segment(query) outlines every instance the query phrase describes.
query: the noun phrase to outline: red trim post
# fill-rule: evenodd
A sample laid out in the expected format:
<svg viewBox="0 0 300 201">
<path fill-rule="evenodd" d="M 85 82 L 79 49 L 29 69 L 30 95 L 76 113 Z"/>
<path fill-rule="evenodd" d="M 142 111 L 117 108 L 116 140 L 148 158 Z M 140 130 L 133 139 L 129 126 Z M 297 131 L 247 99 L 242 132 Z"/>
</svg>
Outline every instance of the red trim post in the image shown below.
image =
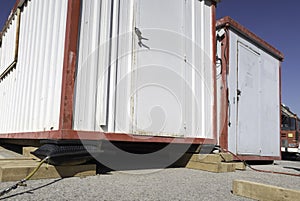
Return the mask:
<svg viewBox="0 0 300 201">
<path fill-rule="evenodd" d="M 213 124 L 213 138 L 216 142 L 216 144 L 218 143 L 217 125 L 217 91 L 216 72 L 216 55 L 217 51 L 216 31 L 216 3 L 213 3 L 212 10 L 212 51 L 212 55 L 213 59 L 212 64 L 213 70 L 212 68 L 213 80 L 213 114 L 212 118 Z"/>
<path fill-rule="evenodd" d="M 222 126 L 219 140 L 221 148 L 228 149 L 228 123 L 229 125 L 228 112 L 229 107 L 228 99 L 229 99 L 228 95 L 229 95 L 227 83 L 227 76 L 229 72 L 229 43 L 230 37 L 228 33 L 228 27 L 225 27 L 226 31 L 226 34 L 222 42 L 222 48 L 221 52 L 222 56 L 221 55 L 222 63 L 222 73 L 222 81 L 224 86 L 222 90 L 221 108 L 221 112 L 220 117 L 221 115 L 221 120 L 224 124 L 220 126 Z"/>
<path fill-rule="evenodd" d="M 75 73 L 77 57 L 77 50 L 79 35 L 80 18 L 81 0 L 68 0 L 68 6 L 66 26 L 65 46 L 63 68 L 62 81 L 61 104 L 60 113 L 59 130 L 63 130 L 72 129 L 73 113 L 73 103 L 75 80 Z"/>
</svg>

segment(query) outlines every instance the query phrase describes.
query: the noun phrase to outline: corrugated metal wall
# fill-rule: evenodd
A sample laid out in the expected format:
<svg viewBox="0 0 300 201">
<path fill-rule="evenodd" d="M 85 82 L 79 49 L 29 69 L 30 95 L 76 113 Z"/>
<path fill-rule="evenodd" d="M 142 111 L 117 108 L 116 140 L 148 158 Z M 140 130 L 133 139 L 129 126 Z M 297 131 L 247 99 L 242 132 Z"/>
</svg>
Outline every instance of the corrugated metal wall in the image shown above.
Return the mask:
<svg viewBox="0 0 300 201">
<path fill-rule="evenodd" d="M 125 132 L 148 135 L 203 137 L 212 138 L 213 93 L 212 54 L 213 44 L 212 40 L 213 32 L 212 10 L 207 1 L 176 1 L 176 8 L 182 9 L 182 18 L 184 26 L 182 33 L 174 33 L 171 24 L 178 23 L 171 17 L 167 17 L 171 20 L 165 25 L 153 19 L 147 18 L 148 14 L 141 16 L 142 12 L 155 14 L 155 18 L 164 17 L 166 13 L 156 13 L 155 5 L 163 6 L 160 1 L 151 1 L 151 8 L 144 5 L 146 0 L 107 1 L 83 0 L 80 37 L 78 70 L 76 79 L 74 129 L 91 131 L 102 130 L 113 132 Z M 173 124 L 174 132 L 170 129 L 162 133 L 150 131 L 140 132 L 136 121 L 142 117 L 146 120 L 149 116 L 149 110 L 153 105 L 149 102 L 139 105 L 140 101 L 148 99 L 141 93 L 135 93 L 141 85 L 148 84 L 139 81 L 142 77 L 142 67 L 140 61 L 145 58 L 136 52 L 145 52 L 155 56 L 155 47 L 151 47 L 154 51 L 148 51 L 140 47 L 134 29 L 137 25 L 150 39 L 148 43 L 161 41 L 165 45 L 170 42 L 166 50 L 173 50 L 176 54 L 177 49 L 172 49 L 172 42 L 167 35 L 185 40 L 183 48 L 178 52 L 184 52 L 178 57 L 186 68 L 181 72 L 175 72 L 183 81 L 185 92 L 179 96 L 188 98 L 178 104 L 185 111 L 177 117 L 180 121 L 180 125 Z M 143 27 L 138 23 L 141 18 L 152 20 L 154 25 L 142 23 Z M 168 61 L 168 57 L 164 57 L 161 64 L 174 65 Z M 164 104 L 165 100 L 159 96 L 158 90 L 155 96 Z M 166 120 L 171 126 L 173 117 L 169 116 Z M 175 4 L 174 2 L 165 2 L 164 5 Z M 163 30 L 161 35 L 154 30 Z M 162 36 L 167 37 L 165 41 Z M 165 9 L 170 9 L 168 5 Z M 171 78 L 166 73 L 167 78 Z M 142 11 L 138 9 L 147 9 Z M 145 111 L 140 113 L 141 109 Z"/>
<path fill-rule="evenodd" d="M 1 47 L 0 48 L 0 76 L 15 60 L 16 37 L 17 35 L 17 22 L 18 22 L 17 18 L 17 14 L 15 14 L 5 31 L 3 32 L 2 43 Z"/>
<path fill-rule="evenodd" d="M 19 53 L 17 65 L 0 84 L 0 94 L 1 98 L 0 111 L 0 133 L 41 131 L 57 130 L 59 125 L 62 73 L 66 25 L 67 5 L 67 0 L 53 0 L 49 1 L 29 0 L 21 10 L 21 20 L 19 44 Z M 8 46 L 15 45 L 11 39 Z M 3 50 L 7 51 L 3 45 Z M 4 37 L 13 37 L 5 35 Z"/>
<path fill-rule="evenodd" d="M 106 126 L 107 96 L 107 73 L 110 51 L 110 42 L 111 12 L 112 1 L 84 0 L 82 4 L 81 23 L 80 33 L 79 52 L 77 75 L 76 74 L 75 93 L 74 124 L 74 129 L 79 130 L 87 130 L 91 131 L 100 130 L 100 125 Z"/>
</svg>

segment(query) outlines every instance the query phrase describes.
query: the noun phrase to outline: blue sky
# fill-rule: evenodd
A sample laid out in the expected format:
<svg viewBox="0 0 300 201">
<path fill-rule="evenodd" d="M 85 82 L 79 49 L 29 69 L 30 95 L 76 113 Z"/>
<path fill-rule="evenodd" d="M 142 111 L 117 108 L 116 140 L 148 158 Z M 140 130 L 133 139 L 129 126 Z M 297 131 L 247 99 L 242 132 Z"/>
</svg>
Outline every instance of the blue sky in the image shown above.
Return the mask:
<svg viewBox="0 0 300 201">
<path fill-rule="evenodd" d="M 15 0 L 1 0 L 0 5 L 0 26 L 1 32 L 3 27 L 3 26 L 7 19 L 15 3 Z"/>
<path fill-rule="evenodd" d="M 300 71 L 300 65 L 298 59 L 300 59 L 300 44 L 299 40 L 300 30 L 300 22 L 299 24 L 300 14 L 299 10 L 300 6 L 300 1 L 261 0 L 224 0 L 217 6 L 217 19 L 227 15 L 231 17 L 272 45 L 284 53 L 285 59 L 282 65 L 282 102 L 289 106 L 291 110 L 300 115 L 300 83 L 299 79 Z M 14 4 L 15 0 L 1 0 L 0 9 L 0 26 L 2 28 Z"/>
<path fill-rule="evenodd" d="M 300 57 L 300 43 L 299 39 L 300 31 L 300 22 L 299 24 L 300 14 L 299 10 L 300 6 L 300 1 L 261 0 L 224 0 L 217 6 L 217 19 L 221 18 L 225 16 L 229 16 L 269 43 L 282 52 L 285 56 L 284 62 L 282 64 L 282 102 L 289 106 L 291 110 L 300 116 L 300 64 L 298 60 Z"/>
</svg>

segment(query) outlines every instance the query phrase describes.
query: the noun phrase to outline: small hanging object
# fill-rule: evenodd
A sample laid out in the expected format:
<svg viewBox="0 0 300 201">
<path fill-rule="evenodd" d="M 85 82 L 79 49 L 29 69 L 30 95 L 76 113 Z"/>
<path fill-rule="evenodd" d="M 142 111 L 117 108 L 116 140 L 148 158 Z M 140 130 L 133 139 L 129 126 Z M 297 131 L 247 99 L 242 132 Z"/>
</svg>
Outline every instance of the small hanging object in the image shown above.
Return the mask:
<svg viewBox="0 0 300 201">
<path fill-rule="evenodd" d="M 144 47 L 150 50 L 150 47 L 149 47 L 142 42 L 142 40 L 150 40 L 146 38 L 145 39 L 142 35 L 142 33 L 136 26 L 135 28 L 135 32 L 138 38 L 138 44 L 140 47 Z"/>
</svg>

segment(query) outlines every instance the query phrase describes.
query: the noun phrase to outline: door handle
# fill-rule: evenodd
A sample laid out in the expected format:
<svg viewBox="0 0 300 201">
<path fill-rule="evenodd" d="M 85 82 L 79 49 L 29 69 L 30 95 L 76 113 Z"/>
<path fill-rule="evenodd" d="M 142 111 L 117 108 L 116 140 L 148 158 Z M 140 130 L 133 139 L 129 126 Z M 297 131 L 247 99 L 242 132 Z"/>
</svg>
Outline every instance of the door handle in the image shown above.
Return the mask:
<svg viewBox="0 0 300 201">
<path fill-rule="evenodd" d="M 241 90 L 237 89 L 237 101 L 239 101 L 241 94 L 242 93 Z"/>
</svg>

